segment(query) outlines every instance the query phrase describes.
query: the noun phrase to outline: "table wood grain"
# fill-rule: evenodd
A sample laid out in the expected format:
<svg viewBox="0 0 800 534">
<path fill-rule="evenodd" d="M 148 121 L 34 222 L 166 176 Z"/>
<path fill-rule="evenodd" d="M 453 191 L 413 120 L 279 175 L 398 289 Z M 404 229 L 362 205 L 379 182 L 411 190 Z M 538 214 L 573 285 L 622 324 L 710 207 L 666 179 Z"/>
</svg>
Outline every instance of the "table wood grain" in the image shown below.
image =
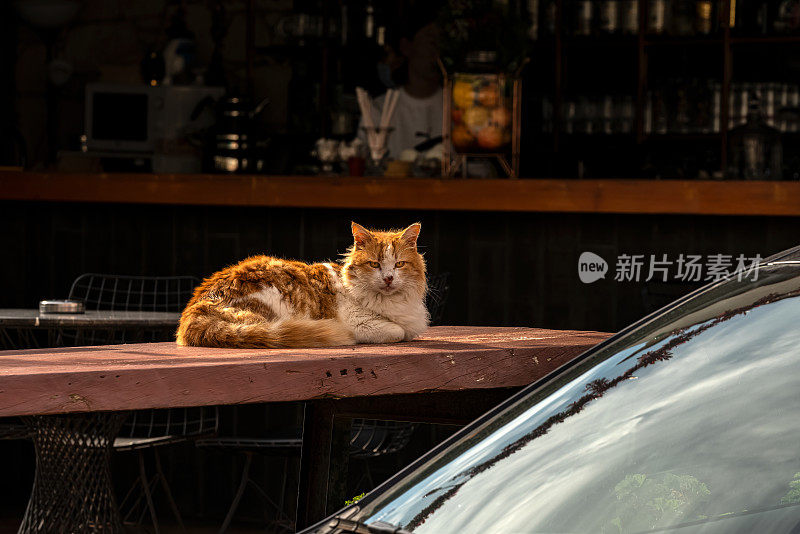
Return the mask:
<svg viewBox="0 0 800 534">
<path fill-rule="evenodd" d="M 544 329 L 442 326 L 429 329 L 421 338 L 407 343 L 312 349 L 216 349 L 178 346 L 172 342 L 88 347 L 0 351 L 0 416 L 8 416 L 225 404 L 295 401 L 330 398 L 357 397 L 517 387 L 525 385 L 547 374 L 608 337 L 608 333 Z"/>
</svg>

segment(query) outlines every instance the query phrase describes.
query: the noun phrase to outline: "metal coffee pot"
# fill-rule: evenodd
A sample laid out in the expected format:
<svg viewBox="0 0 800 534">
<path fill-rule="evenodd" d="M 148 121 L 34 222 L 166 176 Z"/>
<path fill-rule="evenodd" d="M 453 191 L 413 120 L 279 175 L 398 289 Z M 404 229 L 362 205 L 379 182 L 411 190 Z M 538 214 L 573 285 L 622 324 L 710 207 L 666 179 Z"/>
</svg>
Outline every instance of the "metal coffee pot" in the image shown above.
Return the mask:
<svg viewBox="0 0 800 534">
<path fill-rule="evenodd" d="M 205 134 L 203 166 L 205 172 L 222 173 L 249 173 L 260 172 L 265 168 L 266 149 L 270 140 L 258 134 L 255 118 L 260 114 L 269 102 L 266 98 L 254 106 L 247 97 L 235 94 L 227 94 L 218 100 L 209 97 L 199 102 L 192 114 L 193 119 L 197 116 L 208 106 L 215 106 L 216 123 Z"/>
</svg>

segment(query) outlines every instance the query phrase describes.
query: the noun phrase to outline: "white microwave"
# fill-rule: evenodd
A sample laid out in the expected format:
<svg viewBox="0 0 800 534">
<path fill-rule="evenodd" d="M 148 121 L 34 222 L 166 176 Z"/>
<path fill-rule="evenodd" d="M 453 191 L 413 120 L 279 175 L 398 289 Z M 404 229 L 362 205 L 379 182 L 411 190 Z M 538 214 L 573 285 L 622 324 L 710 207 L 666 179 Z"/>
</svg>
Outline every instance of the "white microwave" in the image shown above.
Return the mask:
<svg viewBox="0 0 800 534">
<path fill-rule="evenodd" d="M 150 154 L 162 151 L 162 147 L 176 143 L 181 144 L 189 126 L 194 130 L 210 126 L 215 118 L 209 112 L 192 122 L 191 115 L 197 104 L 206 97 L 219 98 L 225 93 L 224 88 L 199 86 L 154 86 L 99 83 L 91 83 L 86 85 L 85 98 L 85 149 L 92 151 L 135 153 L 145 153 Z"/>
</svg>

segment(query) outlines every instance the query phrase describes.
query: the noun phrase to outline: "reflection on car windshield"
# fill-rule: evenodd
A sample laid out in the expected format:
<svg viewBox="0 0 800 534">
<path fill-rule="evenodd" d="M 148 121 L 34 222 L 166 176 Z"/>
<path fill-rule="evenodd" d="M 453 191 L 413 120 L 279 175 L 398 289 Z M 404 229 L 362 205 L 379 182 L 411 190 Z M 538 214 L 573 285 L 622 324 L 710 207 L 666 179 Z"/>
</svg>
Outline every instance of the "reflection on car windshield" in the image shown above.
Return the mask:
<svg viewBox="0 0 800 534">
<path fill-rule="evenodd" d="M 800 522 L 800 331 L 796 326 L 800 314 L 800 273 L 795 265 L 765 268 L 758 283 L 730 281 L 683 305 L 677 312 L 643 325 L 538 390 L 446 450 L 365 507 L 358 519 L 368 523 L 383 521 L 420 533 L 535 532 L 626 533 L 662 530 L 685 532 L 791 532 Z"/>
</svg>

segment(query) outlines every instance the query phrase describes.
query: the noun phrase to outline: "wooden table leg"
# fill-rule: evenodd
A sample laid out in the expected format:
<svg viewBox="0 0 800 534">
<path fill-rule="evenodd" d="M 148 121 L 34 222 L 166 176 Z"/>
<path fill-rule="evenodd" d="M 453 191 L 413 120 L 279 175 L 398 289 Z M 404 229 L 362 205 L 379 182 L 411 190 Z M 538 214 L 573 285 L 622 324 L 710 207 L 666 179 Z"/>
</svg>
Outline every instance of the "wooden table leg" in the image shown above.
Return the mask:
<svg viewBox="0 0 800 534">
<path fill-rule="evenodd" d="M 456 424 L 466 424 L 511 396 L 517 389 L 511 388 L 504 389 L 437 393 L 431 392 L 423 394 L 332 399 L 323 399 L 307 402 L 304 409 L 303 435 L 296 523 L 296 530 L 301 530 L 316 523 L 344 506 L 344 501 L 349 497 L 346 493 L 351 418 L 359 417 L 398 421 L 430 422 Z"/>
<path fill-rule="evenodd" d="M 330 400 L 319 400 L 306 403 L 304 407 L 302 446 L 298 487 L 297 515 L 295 529 L 299 531 L 325 517 L 327 493 L 328 474 L 329 470 L 333 428 L 333 406 Z"/>
<path fill-rule="evenodd" d="M 346 496 L 351 419 L 345 416 L 336 416 L 337 407 L 336 401 L 326 400 L 307 402 L 304 409 L 303 438 L 300 467 L 296 530 L 300 530 L 313 524 L 344 506 Z"/>
<path fill-rule="evenodd" d="M 347 496 L 347 487 L 349 464 L 352 418 L 344 415 L 334 414 L 331 442 L 331 448 L 326 499 L 325 517 L 343 508 L 347 499 L 352 496 Z"/>
</svg>

